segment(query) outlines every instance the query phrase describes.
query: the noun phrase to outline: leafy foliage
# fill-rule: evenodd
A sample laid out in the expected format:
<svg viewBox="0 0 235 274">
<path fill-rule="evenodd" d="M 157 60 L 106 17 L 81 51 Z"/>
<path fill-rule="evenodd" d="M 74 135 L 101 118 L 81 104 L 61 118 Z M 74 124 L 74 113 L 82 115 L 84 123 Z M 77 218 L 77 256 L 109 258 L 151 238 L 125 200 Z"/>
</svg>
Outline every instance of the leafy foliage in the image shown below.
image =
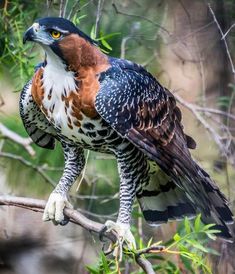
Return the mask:
<svg viewBox="0 0 235 274">
<path fill-rule="evenodd" d="M 14 76 L 14 83 L 18 89 L 31 77 L 33 71 L 34 63 L 32 60 L 36 57 L 36 53 L 31 50 L 32 46 L 30 45 L 23 45 L 22 38 L 24 32 L 26 28 L 31 23 L 28 18 L 32 18 L 32 20 L 37 16 L 39 11 L 42 4 L 40 0 L 23 2 L 18 0 L 13 0 L 11 1 L 6 1 L 4 6 L 0 11 L 0 29 L 3 30 L 1 34 L 0 41 L 0 69 L 3 70 L 3 68 L 9 70 L 10 74 Z M 37 4 L 38 9 L 34 9 Z"/>
<path fill-rule="evenodd" d="M 139 240 L 139 249 L 135 250 L 125 250 L 124 262 L 120 263 L 115 259 L 109 259 L 102 253 L 98 262 L 97 265 L 91 266 L 87 266 L 87 270 L 92 274 L 113 273 L 120 273 L 121 270 L 124 269 L 127 262 L 136 258 L 140 254 L 153 262 L 153 269 L 159 273 L 182 273 L 182 271 L 186 271 L 188 273 L 197 273 L 198 270 L 201 273 L 212 273 L 205 256 L 207 254 L 219 255 L 215 251 L 207 246 L 209 240 L 215 240 L 216 238 L 215 234 L 220 231 L 213 229 L 214 225 L 212 224 L 204 225 L 201 221 L 201 215 L 198 215 L 193 223 L 187 217 L 179 226 L 178 231 L 171 240 L 165 243 L 159 242 L 152 244 L 152 240 L 151 238 L 145 246 L 140 238 Z M 139 271 L 135 268 L 132 273 L 142 274 L 144 272 Z M 155 249 L 160 245 L 164 247 L 161 249 Z M 137 235 L 135 235 L 137 240 Z"/>
</svg>

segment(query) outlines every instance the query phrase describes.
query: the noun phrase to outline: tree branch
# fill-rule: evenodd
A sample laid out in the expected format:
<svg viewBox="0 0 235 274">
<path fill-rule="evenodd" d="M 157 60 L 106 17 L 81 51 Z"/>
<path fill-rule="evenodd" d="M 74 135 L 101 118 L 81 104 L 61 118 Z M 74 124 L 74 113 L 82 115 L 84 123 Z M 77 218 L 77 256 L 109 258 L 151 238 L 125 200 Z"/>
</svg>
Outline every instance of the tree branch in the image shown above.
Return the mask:
<svg viewBox="0 0 235 274">
<path fill-rule="evenodd" d="M 224 139 L 224 137 L 219 135 L 216 130 L 200 113 L 201 112 L 205 113 L 209 116 L 210 113 L 214 113 L 220 115 L 224 115 L 232 119 L 234 119 L 234 115 L 217 110 L 204 108 L 198 106 L 187 102 L 183 98 L 176 94 L 174 94 L 174 96 L 179 103 L 190 111 L 192 112 L 192 113 L 199 122 L 209 133 L 217 145 L 222 155 L 226 157 L 227 160 L 228 158 L 233 166 L 235 164 L 234 160 L 235 161 L 231 151 L 229 147 L 229 145 L 232 140 L 232 136 L 228 128 L 224 125 L 223 132 L 223 133 L 227 132 L 227 134 Z"/>
<path fill-rule="evenodd" d="M 13 131 L 9 129 L 1 123 L 0 124 L 0 132 L 3 137 L 7 138 L 16 143 L 24 147 L 25 150 L 32 156 L 36 155 L 34 150 L 31 146 L 32 141 L 31 138 L 26 138 L 22 137 Z"/>
<path fill-rule="evenodd" d="M 226 37 L 227 34 L 230 30 L 226 32 L 226 35 L 223 32 L 217 19 L 213 10 L 214 9 L 212 9 L 210 4 L 208 4 L 208 6 L 210 13 L 211 13 L 215 23 L 216 24 L 218 29 L 220 33 L 222 38 L 220 39 L 224 41 L 224 43 L 226 51 L 230 64 L 234 79 L 235 79 L 235 70 L 233 62 L 228 46 L 226 39 Z"/>
<path fill-rule="evenodd" d="M 154 25 L 154 26 L 159 28 L 168 35 L 170 35 L 170 32 L 165 28 L 159 24 L 153 21 L 146 17 L 139 15 L 126 13 L 119 10 L 114 2 L 113 4 L 112 2 L 112 5 L 116 13 L 116 14 L 120 14 L 125 16 L 134 17 L 139 19 L 144 20 Z"/>
<path fill-rule="evenodd" d="M 38 212 L 42 212 L 44 209 L 46 205 L 46 201 L 44 200 L 36 199 L 32 198 L 20 197 L 5 195 L 0 195 L 0 205 L 14 206 L 19 207 L 23 207 L 23 208 Z M 87 218 L 76 210 L 67 208 L 64 209 L 64 214 L 69 218 L 70 218 L 73 223 L 81 226 L 87 230 L 92 232 L 99 233 L 103 227 L 103 224 L 93 221 Z M 113 241 L 114 239 L 114 235 L 113 237 L 111 233 L 106 233 L 105 236 L 111 240 Z"/>
<path fill-rule="evenodd" d="M 38 172 L 44 179 L 54 187 L 56 186 L 56 182 L 55 182 L 44 172 L 44 168 L 39 166 L 35 165 L 29 161 L 28 161 L 22 157 L 18 155 L 10 153 L 4 152 L 0 152 L 0 157 L 2 157 L 17 160 L 19 161 L 26 166 L 31 168 Z"/>
<path fill-rule="evenodd" d="M 67 3 L 67 1 L 65 0 L 60 0 L 60 4 L 59 17 L 60 17 L 64 18 L 65 16 L 66 9 Z"/>
<path fill-rule="evenodd" d="M 153 267 L 151 263 L 146 259 L 140 256 L 138 256 L 137 258 L 136 256 L 136 261 L 140 267 L 144 270 L 145 273 L 150 274 L 155 274 L 155 270 L 154 272 Z"/>
<path fill-rule="evenodd" d="M 103 6 L 104 2 L 104 0 L 99 0 L 98 2 L 96 14 L 95 29 L 95 38 L 98 38 L 99 30 L 100 21 L 102 13 Z"/>
<path fill-rule="evenodd" d="M 5 206 L 13 206 L 22 208 L 36 212 L 43 212 L 46 205 L 46 201 L 38 199 L 30 198 L 20 197 L 5 195 L 0 195 L 0 205 Z M 79 225 L 90 232 L 93 232 L 99 234 L 103 228 L 103 224 L 94 221 L 89 219 L 76 210 L 67 208 L 64 209 L 64 214 L 69 218 L 72 223 Z M 153 269 L 152 264 L 146 259 L 140 256 L 145 252 L 141 252 L 136 254 L 135 258 L 137 263 L 143 270 L 147 274 L 153 274 L 155 273 Z M 104 235 L 106 237 L 112 242 L 116 242 L 116 237 L 113 233 L 109 233 L 105 232 Z"/>
</svg>

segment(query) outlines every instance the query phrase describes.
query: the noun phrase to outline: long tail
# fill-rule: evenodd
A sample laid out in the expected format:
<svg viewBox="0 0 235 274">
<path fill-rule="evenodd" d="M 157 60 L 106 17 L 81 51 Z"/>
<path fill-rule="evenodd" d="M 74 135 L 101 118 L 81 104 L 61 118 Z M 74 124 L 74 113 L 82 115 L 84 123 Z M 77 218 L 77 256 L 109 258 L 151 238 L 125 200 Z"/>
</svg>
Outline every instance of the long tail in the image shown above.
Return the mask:
<svg viewBox="0 0 235 274">
<path fill-rule="evenodd" d="M 193 160 L 186 146 L 185 139 L 181 138 L 183 137 L 180 131 L 167 146 L 157 148 L 157 153 L 148 153 L 151 159 L 155 161 L 167 177 L 163 179 L 159 172 L 156 172 L 156 177 L 159 177 L 158 182 L 156 178 L 151 180 L 149 185 L 143 186 L 141 190 L 136 194 L 145 218 L 150 224 L 157 224 L 162 222 L 166 222 L 171 219 L 178 219 L 188 215 L 191 216 L 201 212 L 203 223 L 213 223 L 217 226 L 214 227 L 222 232 L 217 235 L 231 241 L 232 236 L 227 225 L 233 223 L 233 216 L 228 206 L 228 202 L 217 186 L 207 173 Z"/>
<path fill-rule="evenodd" d="M 198 211 L 202 213 L 202 221 L 205 223 L 212 223 L 216 224 L 215 229 L 222 231 L 217 235 L 226 239 L 231 239 L 232 236 L 228 227 L 227 224 L 233 224 L 233 215 L 231 211 L 228 206 L 228 202 L 226 198 L 223 194 L 218 187 L 206 172 L 197 164 L 192 160 L 195 167 L 196 175 L 193 171 L 190 175 L 186 174 L 184 178 L 185 182 L 181 182 L 184 188 L 188 194 L 189 198 L 197 207 Z M 191 187 L 192 184 L 197 186 Z"/>
<path fill-rule="evenodd" d="M 150 180 L 148 184 L 144 186 L 138 191 L 137 196 L 139 202 L 145 219 L 150 225 L 157 225 L 172 220 L 181 220 L 184 216 L 192 217 L 201 212 L 203 222 L 207 224 L 212 223 L 216 224 L 214 228 L 222 231 L 217 235 L 228 240 L 232 240 L 232 236 L 227 225 L 233 223 L 232 213 L 229 208 L 227 200 L 206 172 L 191 159 L 191 169 L 189 170 L 183 175 L 182 174 L 178 177 L 168 176 L 159 168 L 155 166 L 155 172 L 152 171 Z"/>
</svg>

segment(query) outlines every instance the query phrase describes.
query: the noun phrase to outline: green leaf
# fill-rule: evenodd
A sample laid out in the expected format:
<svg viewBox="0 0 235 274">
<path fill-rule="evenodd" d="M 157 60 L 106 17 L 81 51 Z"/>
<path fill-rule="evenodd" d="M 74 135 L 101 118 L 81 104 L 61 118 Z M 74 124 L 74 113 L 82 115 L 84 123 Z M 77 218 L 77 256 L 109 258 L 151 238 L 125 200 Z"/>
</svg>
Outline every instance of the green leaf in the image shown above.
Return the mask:
<svg viewBox="0 0 235 274">
<path fill-rule="evenodd" d="M 194 274 L 195 273 L 193 267 L 192 269 L 192 265 L 191 260 L 183 256 L 180 256 L 180 258 L 185 267 L 189 272 L 190 270 L 190 273 Z"/>
<path fill-rule="evenodd" d="M 217 237 L 213 234 L 207 233 L 206 234 L 208 237 L 209 238 L 213 240 L 216 240 Z"/>
<path fill-rule="evenodd" d="M 108 44 L 106 40 L 102 39 L 101 42 L 103 46 L 111 51 L 112 49 L 112 47 Z"/>
<path fill-rule="evenodd" d="M 100 272 L 94 267 L 90 266 L 86 266 L 86 269 L 90 272 L 88 273 L 95 274 L 99 274 Z"/>
<path fill-rule="evenodd" d="M 147 247 L 150 247 L 152 243 L 153 239 L 152 237 L 151 237 L 147 244 Z"/>
<path fill-rule="evenodd" d="M 221 231 L 216 229 L 212 229 L 205 232 L 212 234 L 220 233 Z"/>
<path fill-rule="evenodd" d="M 90 33 L 90 37 L 94 40 L 96 40 L 95 29 L 95 25 L 93 25 L 93 26 Z"/>
<path fill-rule="evenodd" d="M 109 273 L 110 270 L 109 267 L 106 256 L 105 256 L 103 252 L 101 253 L 102 265 L 103 269 L 105 273 Z"/>
<path fill-rule="evenodd" d="M 205 224 L 202 230 L 205 231 L 209 230 L 210 228 L 215 226 L 215 224 L 207 224 L 206 226 Z"/>
<path fill-rule="evenodd" d="M 199 214 L 196 218 L 194 224 L 194 228 L 195 232 L 199 232 L 200 231 L 201 223 L 201 214 Z"/>
<path fill-rule="evenodd" d="M 173 241 L 177 241 L 176 242 L 181 240 L 181 236 L 177 233 L 176 233 L 173 238 L 175 240 Z"/>
<path fill-rule="evenodd" d="M 208 252 L 207 248 L 206 248 L 198 242 L 195 241 L 191 241 L 191 243 L 193 247 L 206 253 L 208 253 Z"/>
<path fill-rule="evenodd" d="M 107 40 L 105 39 L 109 39 L 113 37 L 122 34 L 120 32 L 117 32 L 109 34 L 103 36 L 96 39 L 98 41 L 103 39 Z"/>
<path fill-rule="evenodd" d="M 189 219 L 186 217 L 184 221 L 184 225 L 185 229 L 188 234 L 191 232 L 191 228 Z"/>
<path fill-rule="evenodd" d="M 143 249 L 144 248 L 143 243 L 143 242 L 142 238 L 139 238 L 139 249 Z"/>
</svg>

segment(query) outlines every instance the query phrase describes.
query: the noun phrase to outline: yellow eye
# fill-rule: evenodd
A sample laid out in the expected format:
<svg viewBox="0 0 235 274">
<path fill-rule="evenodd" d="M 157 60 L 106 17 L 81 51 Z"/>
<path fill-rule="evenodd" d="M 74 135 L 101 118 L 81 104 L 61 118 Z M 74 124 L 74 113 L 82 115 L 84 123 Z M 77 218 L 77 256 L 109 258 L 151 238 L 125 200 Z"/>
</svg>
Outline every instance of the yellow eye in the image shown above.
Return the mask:
<svg viewBox="0 0 235 274">
<path fill-rule="evenodd" d="M 60 38 L 61 34 L 59 31 L 52 30 L 50 33 L 53 38 L 56 39 Z"/>
</svg>

